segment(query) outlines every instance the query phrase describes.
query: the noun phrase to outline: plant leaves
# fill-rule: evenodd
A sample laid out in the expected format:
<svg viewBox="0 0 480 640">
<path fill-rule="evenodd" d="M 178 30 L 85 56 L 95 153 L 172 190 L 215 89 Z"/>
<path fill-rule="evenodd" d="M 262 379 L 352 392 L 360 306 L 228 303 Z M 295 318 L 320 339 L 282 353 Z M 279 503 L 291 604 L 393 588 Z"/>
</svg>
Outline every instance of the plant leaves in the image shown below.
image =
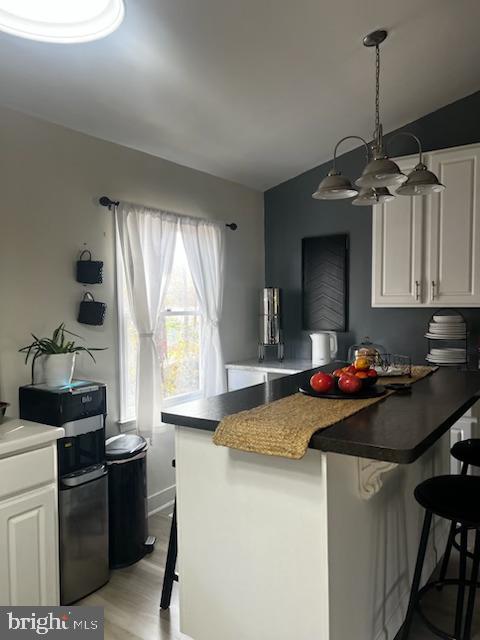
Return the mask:
<svg viewBox="0 0 480 640">
<path fill-rule="evenodd" d="M 30 357 L 33 356 L 32 365 L 32 382 L 33 378 L 35 361 L 40 355 L 50 355 L 67 353 L 86 352 L 95 363 L 96 361 L 91 351 L 103 351 L 107 348 L 99 348 L 80 346 L 76 346 L 74 340 L 66 340 L 65 334 L 84 340 L 81 336 L 67 330 L 63 321 L 53 332 L 52 338 L 39 338 L 32 333 L 33 342 L 18 351 L 26 354 L 25 361 L 26 365 Z"/>
</svg>

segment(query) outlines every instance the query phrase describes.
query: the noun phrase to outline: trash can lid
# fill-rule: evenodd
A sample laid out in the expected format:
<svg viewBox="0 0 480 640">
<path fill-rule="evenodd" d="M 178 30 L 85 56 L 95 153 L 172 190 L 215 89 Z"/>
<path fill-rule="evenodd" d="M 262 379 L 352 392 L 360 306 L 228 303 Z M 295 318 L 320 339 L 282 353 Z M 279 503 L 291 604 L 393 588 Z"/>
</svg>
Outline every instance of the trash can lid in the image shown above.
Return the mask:
<svg viewBox="0 0 480 640">
<path fill-rule="evenodd" d="M 132 458 L 144 451 L 148 448 L 148 443 L 144 438 L 135 434 L 123 434 L 114 436 L 106 440 L 106 460 L 116 460 Z"/>
</svg>

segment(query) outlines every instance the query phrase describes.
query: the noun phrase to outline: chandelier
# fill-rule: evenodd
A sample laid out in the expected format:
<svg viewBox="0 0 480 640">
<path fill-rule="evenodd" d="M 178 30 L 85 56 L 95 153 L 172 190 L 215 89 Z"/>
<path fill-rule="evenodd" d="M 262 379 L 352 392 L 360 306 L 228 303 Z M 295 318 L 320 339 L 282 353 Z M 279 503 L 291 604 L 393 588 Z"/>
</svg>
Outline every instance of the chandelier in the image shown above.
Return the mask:
<svg viewBox="0 0 480 640">
<path fill-rule="evenodd" d="M 333 164 L 332 168 L 321 182 L 312 197 L 316 199 L 331 200 L 354 198 L 351 204 L 359 206 L 369 206 L 393 200 L 396 195 L 389 190 L 395 190 L 396 194 L 409 196 L 428 195 L 445 190 L 435 174 L 428 170 L 423 161 L 422 147 L 419 138 L 410 132 L 401 132 L 393 136 L 389 141 L 390 144 L 396 137 L 403 135 L 413 138 L 417 144 L 419 156 L 417 164 L 409 175 L 404 174 L 396 163 L 389 158 L 386 152 L 383 136 L 383 128 L 380 122 L 380 45 L 387 37 L 387 30 L 377 30 L 364 37 L 363 44 L 367 47 L 375 47 L 376 58 L 375 71 L 376 84 L 375 99 L 375 129 L 371 146 L 360 136 L 350 135 L 343 138 L 335 145 Z M 366 164 L 360 177 L 355 181 L 355 185 L 337 169 L 337 150 L 340 144 L 349 139 L 358 139 L 364 144 L 366 155 Z"/>
</svg>

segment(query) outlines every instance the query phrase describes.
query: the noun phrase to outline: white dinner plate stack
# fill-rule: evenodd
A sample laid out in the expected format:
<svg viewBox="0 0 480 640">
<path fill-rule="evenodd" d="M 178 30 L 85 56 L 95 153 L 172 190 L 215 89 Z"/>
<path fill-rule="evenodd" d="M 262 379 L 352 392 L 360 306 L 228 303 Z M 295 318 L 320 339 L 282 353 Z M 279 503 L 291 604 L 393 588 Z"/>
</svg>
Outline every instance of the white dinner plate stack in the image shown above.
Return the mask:
<svg viewBox="0 0 480 640">
<path fill-rule="evenodd" d="M 466 353 L 465 349 L 459 348 L 431 348 L 429 353 L 426 358 L 429 362 L 437 364 L 448 364 L 452 365 L 465 363 L 466 359 Z"/>
<path fill-rule="evenodd" d="M 429 329 L 426 335 L 429 339 L 450 340 L 461 340 L 466 338 L 466 326 L 463 317 L 458 315 L 434 315 L 432 320 L 429 324 Z"/>
<path fill-rule="evenodd" d="M 464 347 L 438 347 L 439 343 L 435 343 L 436 347 L 431 347 L 426 359 L 429 363 L 441 365 L 460 365 L 466 363 L 467 359 L 466 342 L 467 333 L 465 319 L 460 315 L 439 315 L 435 314 L 429 324 L 428 332 L 424 335 L 430 340 L 457 341 L 465 341 Z"/>
</svg>

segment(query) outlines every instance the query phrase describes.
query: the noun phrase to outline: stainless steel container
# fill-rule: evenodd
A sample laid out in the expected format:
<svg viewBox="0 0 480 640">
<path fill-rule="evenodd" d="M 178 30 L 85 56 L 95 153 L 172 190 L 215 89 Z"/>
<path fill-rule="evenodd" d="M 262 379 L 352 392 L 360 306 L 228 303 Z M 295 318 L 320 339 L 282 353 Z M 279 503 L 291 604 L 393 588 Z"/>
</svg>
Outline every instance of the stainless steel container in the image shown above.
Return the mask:
<svg viewBox="0 0 480 640">
<path fill-rule="evenodd" d="M 279 359 L 283 360 L 283 342 L 281 324 L 281 293 L 279 288 L 273 287 L 265 288 L 261 291 L 260 300 L 259 331 L 259 359 L 263 360 L 265 353 L 265 347 L 273 346 L 277 347 L 277 354 Z"/>
<path fill-rule="evenodd" d="M 281 329 L 280 306 L 280 288 L 264 288 L 260 297 L 260 336 L 259 343 L 265 345 L 278 345 L 281 341 Z"/>
</svg>

